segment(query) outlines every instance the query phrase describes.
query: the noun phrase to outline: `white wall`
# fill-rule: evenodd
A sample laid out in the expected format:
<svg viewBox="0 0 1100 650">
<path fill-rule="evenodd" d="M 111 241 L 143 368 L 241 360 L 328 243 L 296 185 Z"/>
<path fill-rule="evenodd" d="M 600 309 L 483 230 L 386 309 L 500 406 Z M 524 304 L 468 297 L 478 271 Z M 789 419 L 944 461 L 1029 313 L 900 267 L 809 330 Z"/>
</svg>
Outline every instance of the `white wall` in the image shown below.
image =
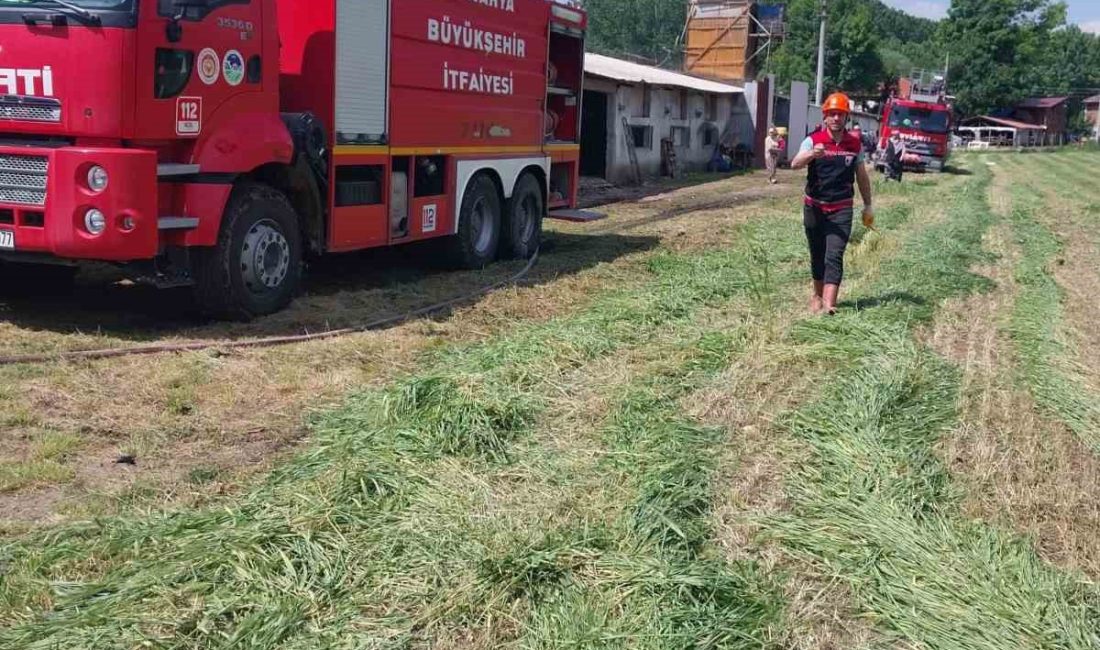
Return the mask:
<svg viewBox="0 0 1100 650">
<path fill-rule="evenodd" d="M 743 95 L 747 105 L 750 117 L 754 130 L 761 127 L 767 128 L 766 119 L 762 126 L 760 118 L 757 114 L 758 110 L 758 103 L 757 98 L 759 91 L 759 84 L 756 82 L 745 82 Z M 751 140 L 748 144 L 751 144 Z"/>
<path fill-rule="evenodd" d="M 680 117 L 680 88 L 649 87 L 650 97 L 650 112 L 648 117 L 642 116 L 643 100 L 643 85 L 620 85 L 615 82 L 588 76 L 585 83 L 585 89 L 608 93 L 610 97 L 608 139 L 608 180 L 615 183 L 630 182 L 633 178 L 622 117 L 626 116 L 628 126 L 643 126 L 652 129 L 651 148 L 637 148 L 638 162 L 644 177 L 657 177 L 661 171 L 661 139 L 671 137 L 672 127 L 686 127 L 690 133 L 689 146 L 676 148 L 678 162 L 684 171 L 704 169 L 711 158 L 718 140 L 731 124 L 733 95 L 719 95 L 715 119 L 709 121 L 706 109 L 706 94 L 688 90 L 686 119 Z M 704 132 L 710 128 L 715 136 L 710 144 L 704 145 Z"/>
<path fill-rule="evenodd" d="M 790 124 L 788 124 L 787 153 L 787 160 L 792 160 L 797 154 L 802 142 L 809 131 L 808 112 L 800 107 L 809 106 L 809 83 L 796 81 L 791 83 L 790 98 Z"/>
</svg>

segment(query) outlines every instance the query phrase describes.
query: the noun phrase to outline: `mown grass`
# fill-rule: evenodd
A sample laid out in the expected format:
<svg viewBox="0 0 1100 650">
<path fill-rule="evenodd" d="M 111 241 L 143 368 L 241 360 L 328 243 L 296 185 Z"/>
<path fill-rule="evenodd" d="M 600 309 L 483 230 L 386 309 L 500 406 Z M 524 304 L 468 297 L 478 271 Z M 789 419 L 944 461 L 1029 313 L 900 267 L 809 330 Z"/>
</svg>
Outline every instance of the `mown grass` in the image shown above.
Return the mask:
<svg viewBox="0 0 1100 650">
<path fill-rule="evenodd" d="M 658 253 L 636 268 L 644 279 L 628 289 L 600 293 L 582 310 L 473 345 L 447 345 L 427 355 L 419 370 L 381 389 L 354 394 L 341 408 L 313 417 L 311 446 L 248 493 L 197 511 L 136 513 L 35 533 L 0 547 L 0 647 L 27 648 L 499 648 L 776 648 L 785 624 L 780 575 L 751 558 L 728 562 L 714 544 L 715 465 L 731 432 L 702 425 L 687 415 L 684 406 L 744 352 L 756 322 L 782 307 L 778 299 L 806 285 L 801 227 L 792 215 L 766 214 L 740 229 L 733 249 Z M 979 241 L 991 218 L 982 201 L 988 174 L 980 174 L 949 196 L 955 203 L 944 223 L 909 223 L 913 211 L 904 205 L 884 210 L 879 220 L 887 235 L 858 242 L 874 266 L 855 270 L 864 288 L 837 317 L 802 321 L 786 343 L 821 372 L 825 397 L 791 414 L 785 427 L 813 450 L 813 460 L 788 478 L 792 511 L 768 522 L 768 533 L 788 549 L 847 581 L 866 615 L 884 631 L 926 647 L 1085 647 L 1097 612 L 1088 590 L 1041 564 L 1023 543 L 959 518 L 949 479 L 933 450 L 938 436 L 953 422 L 958 386 L 954 370 L 913 343 L 912 327 L 933 317 L 938 302 L 988 286 L 967 269 L 984 258 Z M 580 383 L 589 385 L 607 404 L 607 414 L 573 421 L 562 415 Z M 889 187 L 893 197 L 925 200 L 938 186 Z M 620 375 L 596 371 L 618 363 L 630 367 Z M 574 421 L 590 422 L 584 430 L 559 431 Z"/>
<path fill-rule="evenodd" d="M 1038 206 L 1018 191 L 1012 217 L 1014 233 L 1023 253 L 1014 275 L 1021 292 L 1012 314 L 1009 331 L 1016 346 L 1021 376 L 1038 404 L 1067 425 L 1093 450 L 1100 452 L 1100 400 L 1064 370 L 1065 349 L 1061 339 L 1063 293 L 1048 269 L 1062 249 L 1059 240 L 1035 219 L 1033 212 Z"/>
<path fill-rule="evenodd" d="M 582 647 L 621 648 L 757 648 L 770 646 L 782 619 L 783 607 L 776 584 L 753 562 L 724 563 L 715 550 L 709 514 L 714 500 L 712 481 L 716 455 L 726 432 L 697 424 L 684 416 L 677 400 L 724 367 L 730 357 L 737 354 L 744 331 L 709 333 L 677 346 L 677 362 L 625 388 L 601 435 L 608 451 L 596 465 L 604 479 L 594 492 L 606 492 L 600 501 L 613 506 L 599 526 L 603 536 L 581 553 L 588 561 L 553 574 L 553 587 L 530 600 L 518 645 L 527 648 Z"/>
<path fill-rule="evenodd" d="M 1049 648 L 1094 648 L 1099 641 L 1100 599 L 1096 590 L 1043 564 L 1026 542 L 958 516 L 958 499 L 936 450 L 937 441 L 957 421 L 958 371 L 914 342 L 911 330 L 932 318 L 939 302 L 988 287 L 988 281 L 970 272 L 972 266 L 986 260 L 980 239 L 994 219 L 983 199 L 990 174 L 982 168 L 951 200 L 947 221 L 908 242 L 897 257 L 883 263 L 868 309 L 836 320 L 808 322 L 798 330 L 798 339 L 824 354 L 845 356 L 846 368 L 828 379 L 827 395 L 788 417 L 788 429 L 812 448 L 814 458 L 787 480 L 791 513 L 769 519 L 766 536 L 845 583 L 861 607 L 889 639 L 925 647 L 976 648 L 1034 647 Z"/>
<path fill-rule="evenodd" d="M 343 408 L 315 418 L 311 449 L 276 470 L 261 487 L 222 508 L 113 519 L 57 528 L 2 547 L 7 570 L 0 582 L 0 643 L 23 648 L 127 647 L 149 643 L 165 647 L 318 647 L 340 643 L 348 647 L 406 647 L 483 634 L 489 645 L 517 636 L 521 620 L 535 629 L 554 620 L 553 610 L 536 609 L 541 602 L 571 603 L 569 583 L 580 573 L 601 576 L 596 583 L 631 603 L 633 618 L 623 619 L 623 640 L 648 636 L 655 647 L 681 647 L 693 638 L 705 647 L 762 640 L 781 609 L 768 585 L 753 567 L 730 567 L 703 552 L 710 456 L 717 436 L 672 417 L 668 401 L 623 403 L 636 424 L 655 422 L 644 451 L 650 463 L 637 463 L 606 487 L 609 494 L 633 493 L 621 524 L 602 526 L 600 513 L 622 504 L 597 502 L 577 506 L 582 513 L 557 512 L 571 502 L 583 501 L 585 459 L 539 447 L 531 437 L 564 375 L 592 362 L 660 338 L 674 342 L 688 374 L 711 368 L 724 340 L 703 336 L 698 354 L 680 340 L 700 311 L 768 293 L 774 278 L 791 275 L 803 249 L 797 230 L 783 231 L 768 223 L 743 228 L 745 246 L 696 254 L 659 254 L 646 264 L 643 290 L 611 291 L 577 315 L 529 326 L 483 345 L 457 346 L 436 351 L 424 370 L 386 389 L 353 396 Z M 774 271 L 762 276 L 748 266 L 761 263 L 761 249 Z M 663 552 L 679 543 L 695 549 L 692 554 Z M 532 645 L 556 642 L 535 636 Z"/>
<path fill-rule="evenodd" d="M 1030 182 L 1013 190 L 1013 208 L 1010 219 L 1014 236 L 1022 254 L 1013 275 L 1020 293 L 1014 305 L 1007 330 L 1014 344 L 1020 378 L 1040 407 L 1049 415 L 1062 421 L 1092 450 L 1100 452 L 1100 399 L 1088 389 L 1068 364 L 1070 355 L 1065 342 L 1067 324 L 1064 317 L 1065 292 L 1055 279 L 1052 269 L 1057 260 L 1065 255 L 1065 245 L 1040 216 L 1040 211 L 1048 208 L 1030 188 Z M 1096 154 L 1073 151 L 1051 158 L 1052 169 L 1041 171 L 1038 177 L 1067 193 L 1067 178 L 1079 178 L 1082 170 L 1068 164 L 1075 159 L 1092 160 Z M 1086 193 L 1096 190 L 1085 185 L 1078 191 Z"/>
</svg>

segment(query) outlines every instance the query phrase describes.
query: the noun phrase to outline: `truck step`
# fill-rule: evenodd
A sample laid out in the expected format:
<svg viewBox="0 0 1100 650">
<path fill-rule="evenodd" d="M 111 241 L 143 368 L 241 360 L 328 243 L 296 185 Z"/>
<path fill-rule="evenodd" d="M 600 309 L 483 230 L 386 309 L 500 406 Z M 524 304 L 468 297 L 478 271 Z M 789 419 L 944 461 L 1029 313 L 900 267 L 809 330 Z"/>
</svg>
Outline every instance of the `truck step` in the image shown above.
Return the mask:
<svg viewBox="0 0 1100 650">
<path fill-rule="evenodd" d="M 187 230 L 197 228 L 200 219 L 192 217 L 160 217 L 158 220 L 158 230 Z"/>
<path fill-rule="evenodd" d="M 606 214 L 589 210 L 571 209 L 559 209 L 548 212 L 548 218 L 580 223 L 594 222 L 606 218 Z"/>
<path fill-rule="evenodd" d="M 157 169 L 158 177 L 161 178 L 193 175 L 200 172 L 200 165 L 194 164 L 186 164 L 169 163 L 165 164 L 158 164 Z"/>
</svg>

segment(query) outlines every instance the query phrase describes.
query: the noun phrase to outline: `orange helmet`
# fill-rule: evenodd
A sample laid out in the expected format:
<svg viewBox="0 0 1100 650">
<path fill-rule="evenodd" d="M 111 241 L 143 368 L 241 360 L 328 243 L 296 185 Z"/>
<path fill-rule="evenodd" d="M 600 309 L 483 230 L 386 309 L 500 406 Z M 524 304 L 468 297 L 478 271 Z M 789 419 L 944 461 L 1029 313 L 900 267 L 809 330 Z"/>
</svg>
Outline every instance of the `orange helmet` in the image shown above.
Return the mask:
<svg viewBox="0 0 1100 650">
<path fill-rule="evenodd" d="M 845 113 L 851 113 L 851 104 L 849 98 L 844 93 L 838 92 L 828 96 L 822 107 L 822 114 L 827 113 L 830 111 L 839 111 Z"/>
</svg>

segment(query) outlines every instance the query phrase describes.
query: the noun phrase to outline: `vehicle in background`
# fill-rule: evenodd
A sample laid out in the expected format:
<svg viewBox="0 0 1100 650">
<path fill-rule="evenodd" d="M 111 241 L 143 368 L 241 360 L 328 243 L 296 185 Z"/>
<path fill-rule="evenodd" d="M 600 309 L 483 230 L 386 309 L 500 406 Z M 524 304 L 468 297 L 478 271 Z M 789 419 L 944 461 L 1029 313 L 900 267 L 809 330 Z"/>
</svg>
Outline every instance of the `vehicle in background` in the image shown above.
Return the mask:
<svg viewBox="0 0 1100 650">
<path fill-rule="evenodd" d="M 883 104 L 880 133 L 877 147 L 876 166 L 882 167 L 881 156 L 892 134 L 897 133 L 905 143 L 906 153 L 902 161 L 906 169 L 921 171 L 944 171 L 952 150 L 952 131 L 953 111 L 947 92 L 945 78 L 942 74 L 932 74 L 918 69 L 908 78 L 899 79 L 896 91 Z"/>
</svg>

